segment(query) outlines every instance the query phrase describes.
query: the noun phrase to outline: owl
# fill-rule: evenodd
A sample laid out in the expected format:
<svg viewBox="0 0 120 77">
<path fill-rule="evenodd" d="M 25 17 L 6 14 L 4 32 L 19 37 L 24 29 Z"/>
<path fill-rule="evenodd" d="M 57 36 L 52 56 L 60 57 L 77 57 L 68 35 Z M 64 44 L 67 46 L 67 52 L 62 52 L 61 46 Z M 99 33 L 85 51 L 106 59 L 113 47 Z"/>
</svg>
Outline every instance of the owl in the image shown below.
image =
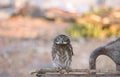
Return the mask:
<svg viewBox="0 0 120 77">
<path fill-rule="evenodd" d="M 72 60 L 73 53 L 73 49 L 70 43 L 70 40 L 68 36 L 64 35 L 58 35 L 54 40 L 52 49 L 52 53 L 53 65 L 57 71 L 61 73 L 62 70 L 65 70 L 68 74 L 71 68 L 70 67 Z"/>
</svg>

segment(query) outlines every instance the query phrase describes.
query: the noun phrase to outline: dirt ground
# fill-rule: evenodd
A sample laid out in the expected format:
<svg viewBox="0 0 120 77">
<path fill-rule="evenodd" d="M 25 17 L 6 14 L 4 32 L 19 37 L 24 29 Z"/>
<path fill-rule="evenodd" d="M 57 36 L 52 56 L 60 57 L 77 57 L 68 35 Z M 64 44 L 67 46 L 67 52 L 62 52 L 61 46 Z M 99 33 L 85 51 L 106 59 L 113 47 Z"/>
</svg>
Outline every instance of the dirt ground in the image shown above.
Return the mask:
<svg viewBox="0 0 120 77">
<path fill-rule="evenodd" d="M 51 21 L 47 21 L 43 19 L 34 19 L 26 17 L 27 18 L 18 17 L 16 18 L 12 18 L 5 21 L 2 21 L 0 24 L 0 77 L 36 77 L 30 75 L 30 72 L 41 68 L 52 68 L 51 51 L 51 50 L 53 39 L 56 35 L 65 33 L 65 29 L 69 26 L 69 23 L 54 22 L 54 23 Z M 101 39 L 103 40 L 97 39 L 82 39 L 82 38 L 76 41 L 71 39 L 74 52 L 75 55 L 73 57 L 72 66 L 71 66 L 72 68 L 89 69 L 89 63 L 88 65 L 89 60 L 89 56 L 92 51 L 96 48 L 103 45 L 107 44 L 110 41 L 114 39 Z M 97 60 L 97 69 L 108 71 L 115 70 L 115 65 L 112 60 L 105 56 L 100 56 Z"/>
</svg>

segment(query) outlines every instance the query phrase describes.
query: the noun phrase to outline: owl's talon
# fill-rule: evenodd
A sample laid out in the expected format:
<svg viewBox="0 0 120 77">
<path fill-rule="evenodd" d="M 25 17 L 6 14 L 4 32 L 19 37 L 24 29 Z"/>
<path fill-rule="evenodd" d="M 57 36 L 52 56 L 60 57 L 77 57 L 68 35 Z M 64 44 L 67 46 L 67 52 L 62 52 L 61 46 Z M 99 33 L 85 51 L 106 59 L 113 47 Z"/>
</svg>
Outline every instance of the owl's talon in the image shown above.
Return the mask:
<svg viewBox="0 0 120 77">
<path fill-rule="evenodd" d="M 55 68 L 56 71 L 59 72 L 62 70 L 59 68 Z"/>
<path fill-rule="evenodd" d="M 64 74 L 64 71 L 62 70 L 59 71 L 60 74 Z"/>
<path fill-rule="evenodd" d="M 61 74 L 64 74 L 66 72 L 61 68 L 55 68 L 56 71 Z"/>
<path fill-rule="evenodd" d="M 66 71 L 68 74 L 71 70 L 71 68 L 69 66 L 67 69 L 66 67 Z"/>
<path fill-rule="evenodd" d="M 71 71 L 67 70 L 65 71 L 68 73 Z"/>
</svg>

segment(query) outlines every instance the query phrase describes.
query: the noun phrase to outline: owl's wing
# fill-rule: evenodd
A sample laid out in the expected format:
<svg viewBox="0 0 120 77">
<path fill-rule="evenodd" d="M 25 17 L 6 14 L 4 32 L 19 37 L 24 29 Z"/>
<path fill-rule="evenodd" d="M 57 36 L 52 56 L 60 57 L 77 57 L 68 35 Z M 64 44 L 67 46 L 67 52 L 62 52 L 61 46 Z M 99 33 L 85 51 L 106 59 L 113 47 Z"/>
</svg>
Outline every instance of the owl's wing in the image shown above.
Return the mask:
<svg viewBox="0 0 120 77">
<path fill-rule="evenodd" d="M 70 44 L 69 46 L 69 51 L 68 51 L 70 56 L 73 56 L 74 55 L 72 46 Z"/>
<path fill-rule="evenodd" d="M 54 61 L 56 54 L 56 49 L 53 45 L 52 50 L 52 58 Z"/>
</svg>

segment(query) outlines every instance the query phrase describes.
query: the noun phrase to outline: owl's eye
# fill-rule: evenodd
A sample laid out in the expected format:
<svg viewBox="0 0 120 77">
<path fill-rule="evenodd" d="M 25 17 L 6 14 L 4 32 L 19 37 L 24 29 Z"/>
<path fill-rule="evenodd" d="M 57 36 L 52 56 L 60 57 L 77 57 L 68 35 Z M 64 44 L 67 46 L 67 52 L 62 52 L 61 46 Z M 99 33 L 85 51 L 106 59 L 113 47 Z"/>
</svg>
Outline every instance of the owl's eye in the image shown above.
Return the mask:
<svg viewBox="0 0 120 77">
<path fill-rule="evenodd" d="M 63 44 L 67 44 L 67 42 L 63 42 Z"/>
<path fill-rule="evenodd" d="M 60 42 L 55 42 L 56 44 L 60 44 Z"/>
</svg>

